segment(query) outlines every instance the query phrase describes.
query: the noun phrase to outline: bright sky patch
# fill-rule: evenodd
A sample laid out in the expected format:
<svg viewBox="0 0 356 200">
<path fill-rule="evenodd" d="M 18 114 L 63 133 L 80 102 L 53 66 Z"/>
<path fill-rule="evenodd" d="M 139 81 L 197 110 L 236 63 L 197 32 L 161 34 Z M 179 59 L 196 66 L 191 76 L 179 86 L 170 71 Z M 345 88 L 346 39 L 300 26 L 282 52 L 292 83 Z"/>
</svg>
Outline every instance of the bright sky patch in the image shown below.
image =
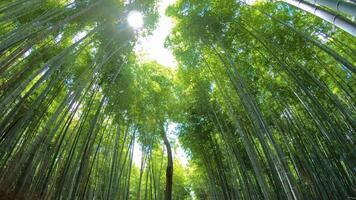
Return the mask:
<svg viewBox="0 0 356 200">
<path fill-rule="evenodd" d="M 143 16 L 140 12 L 136 11 L 130 11 L 128 15 L 127 20 L 129 24 L 132 28 L 137 29 L 141 28 L 143 25 Z"/>
<path fill-rule="evenodd" d="M 175 2 L 175 0 L 163 0 L 159 5 L 158 12 L 159 10 L 159 20 L 156 29 L 150 37 L 140 38 L 136 47 L 136 52 L 139 54 L 143 54 L 145 60 L 152 60 L 156 61 L 160 64 L 167 67 L 176 68 L 177 66 L 177 62 L 169 49 L 164 48 L 164 42 L 166 38 L 170 33 L 170 32 L 173 27 L 173 22 L 170 18 L 165 15 L 165 11 L 167 7 Z"/>
</svg>

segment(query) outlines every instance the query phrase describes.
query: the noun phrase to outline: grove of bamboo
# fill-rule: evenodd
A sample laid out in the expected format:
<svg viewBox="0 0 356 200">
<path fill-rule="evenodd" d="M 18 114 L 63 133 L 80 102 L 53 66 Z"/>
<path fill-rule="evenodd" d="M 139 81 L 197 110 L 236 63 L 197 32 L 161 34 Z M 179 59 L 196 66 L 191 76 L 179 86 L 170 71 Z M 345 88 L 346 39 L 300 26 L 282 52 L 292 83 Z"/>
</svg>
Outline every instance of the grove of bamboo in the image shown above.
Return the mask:
<svg viewBox="0 0 356 200">
<path fill-rule="evenodd" d="M 203 199 L 348 199 L 356 198 L 356 124 L 355 89 L 356 37 L 354 17 L 356 6 L 355 1 L 302 1 L 178 0 L 165 13 L 174 20 L 174 26 L 164 45 L 172 50 L 178 64 L 177 70 L 154 62 L 145 60 L 134 50 L 139 38 L 150 36 L 157 26 L 159 0 L 1 0 L 0 5 L 0 199 L 163 199 L 168 200 Z M 144 16 L 143 27 L 138 31 L 129 26 L 126 18 L 130 11 L 140 12 Z M 182 146 L 189 159 L 189 164 L 185 167 L 175 153 Z M 136 152 L 140 153 L 140 162 L 135 164 Z M 175 123 L 175 134 L 169 131 Z"/>
</svg>

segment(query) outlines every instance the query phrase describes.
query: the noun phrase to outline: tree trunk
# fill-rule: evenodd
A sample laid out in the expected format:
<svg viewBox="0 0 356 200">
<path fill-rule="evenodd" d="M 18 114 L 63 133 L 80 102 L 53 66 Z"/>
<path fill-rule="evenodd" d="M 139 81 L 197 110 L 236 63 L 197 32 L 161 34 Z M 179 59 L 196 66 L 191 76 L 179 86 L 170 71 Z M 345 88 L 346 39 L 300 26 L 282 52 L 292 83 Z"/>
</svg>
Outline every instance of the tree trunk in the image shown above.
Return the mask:
<svg viewBox="0 0 356 200">
<path fill-rule="evenodd" d="M 310 3 L 316 5 L 314 4 L 319 5 L 327 7 L 335 11 L 340 12 L 351 15 L 351 16 L 356 17 L 356 4 L 353 3 L 340 0 L 304 0 Z"/>
<path fill-rule="evenodd" d="M 168 140 L 165 131 L 162 135 L 164 143 L 166 147 L 167 151 L 167 157 L 168 159 L 166 171 L 166 184 L 165 195 L 164 200 L 171 200 L 172 198 L 172 193 L 173 175 L 173 163 L 172 152 L 170 144 Z"/>
<path fill-rule="evenodd" d="M 145 161 L 145 156 L 146 156 L 144 152 L 146 151 L 142 150 L 141 164 L 140 171 L 139 180 L 137 192 L 137 196 L 136 199 L 139 200 L 141 199 L 141 189 L 142 179 L 144 171 Z"/>
<path fill-rule="evenodd" d="M 356 25 L 352 22 L 343 18 L 341 18 L 337 15 L 311 4 L 307 3 L 308 2 L 303 2 L 296 0 L 282 0 L 285 2 L 291 5 L 310 13 L 324 20 L 329 22 L 354 36 L 356 36 Z"/>
</svg>

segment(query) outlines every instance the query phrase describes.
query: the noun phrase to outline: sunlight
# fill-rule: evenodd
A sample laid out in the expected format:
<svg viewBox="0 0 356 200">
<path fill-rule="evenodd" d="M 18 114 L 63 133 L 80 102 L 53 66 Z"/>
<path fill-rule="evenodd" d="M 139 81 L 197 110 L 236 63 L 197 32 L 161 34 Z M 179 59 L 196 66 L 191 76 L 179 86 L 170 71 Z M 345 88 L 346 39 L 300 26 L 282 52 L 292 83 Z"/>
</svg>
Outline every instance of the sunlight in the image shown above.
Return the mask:
<svg viewBox="0 0 356 200">
<path fill-rule="evenodd" d="M 170 121 L 168 125 L 167 136 L 170 141 L 172 145 L 173 151 L 173 157 L 178 160 L 183 167 L 187 168 L 189 163 L 189 159 L 187 154 L 184 151 L 184 150 L 181 145 L 178 138 L 178 132 L 177 134 L 178 128 L 178 124 Z M 134 144 L 133 159 L 134 164 L 138 167 L 140 167 L 141 163 L 142 155 L 142 150 L 140 145 L 137 139 L 136 139 Z"/>
<path fill-rule="evenodd" d="M 179 128 L 178 124 L 173 122 L 169 122 L 168 126 L 167 135 L 168 138 L 171 142 L 173 150 L 173 158 L 177 159 L 183 167 L 187 167 L 189 162 L 187 154 L 186 154 L 181 146 L 181 145 L 178 138 L 178 128 Z"/>
<path fill-rule="evenodd" d="M 129 24 L 132 28 L 137 29 L 141 28 L 143 25 L 143 16 L 140 12 L 136 11 L 131 11 L 128 15 L 127 20 Z"/>
<path fill-rule="evenodd" d="M 246 0 L 245 3 L 249 4 L 247 5 L 252 5 L 258 1 L 256 0 Z"/>
<path fill-rule="evenodd" d="M 173 26 L 173 20 L 165 15 L 165 11 L 167 7 L 175 2 L 175 0 L 165 0 L 160 3 L 158 8 L 159 14 L 159 20 L 156 28 L 151 36 L 139 39 L 138 44 L 134 50 L 138 53 L 143 53 L 144 59 L 147 60 L 152 60 L 156 61 L 160 64 L 167 67 L 175 68 L 177 67 L 177 63 L 171 51 L 163 46 L 166 38 L 170 33 Z"/>
<path fill-rule="evenodd" d="M 138 140 L 136 139 L 134 144 L 133 159 L 134 164 L 138 167 L 142 166 L 141 165 L 142 153 L 141 146 L 139 144 Z"/>
<path fill-rule="evenodd" d="M 76 33 L 73 38 L 72 41 L 74 43 L 78 42 L 79 41 L 87 35 L 87 31 L 81 31 L 77 33 Z M 61 38 L 55 38 L 55 41 L 58 39 L 60 40 Z"/>
</svg>

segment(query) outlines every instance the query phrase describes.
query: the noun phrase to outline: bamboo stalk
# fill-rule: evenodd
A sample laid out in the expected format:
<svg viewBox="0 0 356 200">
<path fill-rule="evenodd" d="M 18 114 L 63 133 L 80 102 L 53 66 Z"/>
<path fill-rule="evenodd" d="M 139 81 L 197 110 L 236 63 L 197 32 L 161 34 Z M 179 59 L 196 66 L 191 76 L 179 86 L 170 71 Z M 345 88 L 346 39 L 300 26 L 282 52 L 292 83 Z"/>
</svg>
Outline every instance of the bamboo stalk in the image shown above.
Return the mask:
<svg viewBox="0 0 356 200">
<path fill-rule="evenodd" d="M 314 5 L 310 4 L 306 2 L 302 2 L 297 0 L 283 0 L 283 2 L 285 2 L 300 9 L 315 15 L 316 16 L 336 26 L 354 36 L 356 36 L 356 25 L 352 22 L 348 20 L 342 18 L 336 14 L 330 13 L 330 12 L 323 9 Z"/>
<path fill-rule="evenodd" d="M 342 12 L 346 14 L 348 14 L 354 17 L 356 17 L 356 4 L 350 2 L 346 2 L 341 0 L 304 0 L 311 4 L 315 4 L 327 7 L 335 11 Z"/>
</svg>

